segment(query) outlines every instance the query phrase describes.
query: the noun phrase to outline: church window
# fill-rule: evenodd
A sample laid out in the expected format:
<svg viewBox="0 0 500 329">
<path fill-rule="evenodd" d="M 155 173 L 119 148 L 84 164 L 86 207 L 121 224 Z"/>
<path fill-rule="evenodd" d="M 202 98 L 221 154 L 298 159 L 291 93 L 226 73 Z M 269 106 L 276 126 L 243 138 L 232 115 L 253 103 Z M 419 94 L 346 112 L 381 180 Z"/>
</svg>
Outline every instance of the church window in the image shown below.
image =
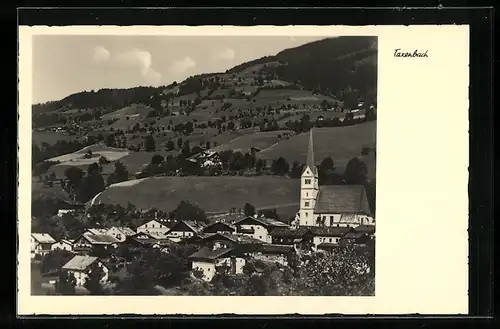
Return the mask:
<svg viewBox="0 0 500 329">
<path fill-rule="evenodd" d="M 329 238 L 329 242 L 332 242 L 332 238 Z"/>
<path fill-rule="evenodd" d="M 305 184 L 311 184 L 311 180 L 309 179 L 305 179 Z"/>
<path fill-rule="evenodd" d="M 305 213 L 305 217 L 308 217 L 308 213 Z"/>
<path fill-rule="evenodd" d="M 305 207 L 309 207 L 310 203 L 311 202 L 306 201 L 305 203 Z"/>
<path fill-rule="evenodd" d="M 330 216 L 330 226 L 333 226 L 334 216 Z"/>
<path fill-rule="evenodd" d="M 308 192 L 306 192 L 306 197 L 308 197 Z"/>
</svg>

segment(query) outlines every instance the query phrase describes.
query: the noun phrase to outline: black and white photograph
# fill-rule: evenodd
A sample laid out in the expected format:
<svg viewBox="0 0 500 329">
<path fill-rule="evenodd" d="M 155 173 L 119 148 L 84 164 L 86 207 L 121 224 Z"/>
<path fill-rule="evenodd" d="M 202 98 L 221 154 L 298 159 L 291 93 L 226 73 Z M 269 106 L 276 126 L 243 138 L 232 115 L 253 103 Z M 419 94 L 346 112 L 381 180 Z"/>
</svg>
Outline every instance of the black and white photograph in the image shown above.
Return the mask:
<svg viewBox="0 0 500 329">
<path fill-rule="evenodd" d="M 50 35 L 32 36 L 32 90 L 31 295 L 256 296 L 375 296 L 375 273 L 377 90 L 378 36 L 269 36 L 85 35 Z"/>
</svg>

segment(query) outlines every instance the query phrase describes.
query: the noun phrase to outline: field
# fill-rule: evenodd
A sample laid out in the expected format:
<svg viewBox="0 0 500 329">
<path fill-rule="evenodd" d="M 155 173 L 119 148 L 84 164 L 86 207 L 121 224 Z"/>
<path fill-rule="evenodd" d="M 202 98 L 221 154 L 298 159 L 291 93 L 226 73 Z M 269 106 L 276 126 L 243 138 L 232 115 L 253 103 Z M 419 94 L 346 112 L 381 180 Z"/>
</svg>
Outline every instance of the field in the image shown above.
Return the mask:
<svg viewBox="0 0 500 329">
<path fill-rule="evenodd" d="M 32 140 L 34 144 L 40 145 L 43 143 L 48 143 L 46 144 L 52 145 L 56 144 L 56 142 L 60 140 L 71 141 L 76 139 L 76 137 L 63 134 L 59 132 L 51 131 L 33 131 L 32 134 Z"/>
<path fill-rule="evenodd" d="M 342 112 L 326 111 L 312 111 L 300 110 L 296 111 L 291 111 L 292 115 L 283 118 L 277 121 L 280 125 L 289 121 L 297 121 L 301 119 L 304 114 L 310 115 L 309 116 L 311 121 L 314 122 L 319 116 L 323 116 L 325 119 L 330 118 L 338 117 L 339 119 L 344 117 L 344 114 Z"/>
<path fill-rule="evenodd" d="M 376 138 L 376 121 L 372 121 L 352 126 L 325 128 L 314 128 L 313 132 L 314 138 L 314 149 L 315 161 L 319 164 L 325 157 L 331 157 L 334 161 L 337 169 L 342 170 L 350 159 L 354 157 L 360 157 L 362 146 L 374 147 Z M 303 133 L 281 142 L 258 153 L 260 157 L 270 161 L 279 157 L 283 157 L 290 163 L 296 161 L 300 163 L 305 163 L 307 156 L 309 137 L 309 133 Z"/>
<path fill-rule="evenodd" d="M 252 134 L 245 135 L 238 137 L 227 143 L 223 144 L 211 149 L 213 151 L 218 152 L 222 151 L 227 150 L 239 151 L 243 153 L 248 152 L 251 147 L 255 147 L 260 149 L 264 149 L 269 147 L 284 139 L 282 138 L 284 137 L 278 138 L 279 134 L 281 136 L 285 132 L 289 131 L 273 131 L 271 132 L 256 132 Z"/>
<path fill-rule="evenodd" d="M 131 104 L 131 105 L 123 108 L 119 110 L 115 111 L 105 114 L 102 116 L 102 120 L 115 119 L 115 118 L 122 119 L 126 119 L 127 116 L 134 116 L 138 114 L 144 116 L 148 114 L 151 109 L 151 108 L 144 106 L 143 106 L 136 104 Z"/>
<path fill-rule="evenodd" d="M 156 208 L 168 211 L 173 211 L 180 201 L 185 200 L 196 203 L 208 213 L 226 212 L 234 207 L 242 209 L 247 201 L 259 209 L 268 208 L 277 208 L 287 208 L 287 213 L 291 212 L 289 208 L 294 206 L 298 207 L 300 180 L 266 176 L 252 177 L 152 177 L 141 180 L 136 183 L 128 182 L 127 186 L 119 186 L 113 185 L 109 187 L 98 196 L 95 201 L 110 204 L 120 204 L 126 206 L 128 201 L 142 209 Z"/>
</svg>

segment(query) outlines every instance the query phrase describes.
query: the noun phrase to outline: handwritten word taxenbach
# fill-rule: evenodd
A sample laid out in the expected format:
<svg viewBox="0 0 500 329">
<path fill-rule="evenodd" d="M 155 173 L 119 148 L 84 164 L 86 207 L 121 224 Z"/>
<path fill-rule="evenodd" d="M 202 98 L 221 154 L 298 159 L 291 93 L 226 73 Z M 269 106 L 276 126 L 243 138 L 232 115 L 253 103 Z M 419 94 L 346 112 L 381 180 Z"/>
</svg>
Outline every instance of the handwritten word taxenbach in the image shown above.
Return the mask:
<svg viewBox="0 0 500 329">
<path fill-rule="evenodd" d="M 400 57 L 409 58 L 420 57 L 418 58 L 424 57 L 428 57 L 428 50 L 426 50 L 423 52 L 417 51 L 419 50 L 414 50 L 413 52 L 405 51 L 401 51 L 401 49 L 399 48 L 394 50 L 394 57 Z"/>
</svg>

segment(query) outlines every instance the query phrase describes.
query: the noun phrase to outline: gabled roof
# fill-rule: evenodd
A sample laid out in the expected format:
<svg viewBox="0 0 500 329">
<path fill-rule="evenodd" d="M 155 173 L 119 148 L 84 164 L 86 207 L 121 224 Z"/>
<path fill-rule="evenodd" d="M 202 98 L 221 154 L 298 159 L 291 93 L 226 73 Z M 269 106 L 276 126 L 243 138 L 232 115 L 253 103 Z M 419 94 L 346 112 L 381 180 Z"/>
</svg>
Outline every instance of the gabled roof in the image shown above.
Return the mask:
<svg viewBox="0 0 500 329">
<path fill-rule="evenodd" d="M 213 250 L 209 248 L 205 247 L 189 256 L 190 259 L 212 260 L 214 260 L 223 256 L 230 254 L 233 250 L 232 248 L 222 248 L 214 250 Z"/>
<path fill-rule="evenodd" d="M 84 233 L 85 234 L 89 233 L 95 235 L 100 235 L 104 234 L 109 230 L 102 228 L 88 228 L 90 229 L 86 229 Z"/>
<path fill-rule="evenodd" d="M 258 252 L 264 253 L 267 254 L 282 254 L 292 252 L 294 251 L 294 247 L 289 245 L 268 244 L 263 244 L 263 245 L 259 247 Z"/>
<path fill-rule="evenodd" d="M 108 233 L 111 229 L 115 229 L 117 230 L 122 234 L 126 236 L 132 236 L 136 234 L 136 232 L 130 228 L 128 227 L 113 227 L 107 231 Z"/>
<path fill-rule="evenodd" d="M 83 271 L 89 268 L 94 262 L 98 261 L 97 257 L 82 255 L 76 255 L 69 261 L 64 265 L 63 264 L 62 269 L 68 270 L 72 270 Z"/>
<path fill-rule="evenodd" d="M 150 219 L 152 220 L 148 220 L 144 222 L 144 223 L 139 226 L 141 228 L 145 225 L 154 222 L 165 227 L 167 227 L 167 226 L 159 221 L 160 220 Z"/>
<path fill-rule="evenodd" d="M 73 241 L 72 241 L 65 239 L 62 239 L 56 243 L 63 243 L 71 245 L 73 245 Z"/>
<path fill-rule="evenodd" d="M 262 217 L 257 217 L 248 216 L 234 223 L 234 225 L 242 225 L 242 222 L 249 220 L 252 220 L 266 227 L 288 227 L 288 225 L 280 221 L 274 219 Z"/>
<path fill-rule="evenodd" d="M 232 233 L 216 233 L 208 236 L 203 239 L 213 239 L 222 238 L 226 240 L 228 240 L 236 244 L 263 244 L 263 242 L 262 241 L 248 236 L 244 234 Z"/>
<path fill-rule="evenodd" d="M 101 234 L 96 235 L 92 235 L 88 234 L 90 235 L 83 235 L 84 238 L 92 244 L 101 245 L 107 245 L 117 243 L 120 241 L 109 235 Z"/>
<path fill-rule="evenodd" d="M 55 239 L 47 233 L 32 233 L 31 235 L 37 242 L 42 243 L 56 243 Z"/>
<path fill-rule="evenodd" d="M 353 229 L 349 227 L 314 227 L 314 226 L 309 228 L 314 236 L 335 237 L 341 237 L 345 235 L 347 233 L 352 231 Z"/>
<path fill-rule="evenodd" d="M 229 223 L 218 221 L 215 222 L 210 224 L 203 228 L 203 231 L 205 231 L 217 225 L 221 225 L 226 227 L 227 228 L 231 230 L 235 230 L 236 228 L 235 226 Z"/>
<path fill-rule="evenodd" d="M 194 233 L 198 233 L 202 231 L 206 226 L 204 223 L 194 221 L 182 220 L 173 225 L 167 233 L 168 235 L 171 231 L 175 231 L 176 230 L 178 226 L 185 225 L 188 229 Z"/>
<path fill-rule="evenodd" d="M 354 228 L 355 233 L 356 232 L 370 234 L 374 234 L 375 232 L 375 225 L 360 225 Z"/>
<path fill-rule="evenodd" d="M 314 212 L 316 214 L 362 213 L 367 215 L 371 215 L 371 212 L 368 203 L 365 189 L 363 185 L 322 185 L 319 190 L 315 207 Z"/>
<path fill-rule="evenodd" d="M 365 237 L 366 235 L 365 233 L 355 232 L 350 232 L 346 234 L 342 237 L 343 240 L 352 239 L 357 240 L 357 239 Z"/>
<path fill-rule="evenodd" d="M 305 226 L 301 226 L 296 229 L 294 229 L 287 227 L 277 227 L 271 230 L 270 235 L 274 237 L 283 237 L 296 238 L 301 237 L 310 232 L 309 228 Z"/>
</svg>

